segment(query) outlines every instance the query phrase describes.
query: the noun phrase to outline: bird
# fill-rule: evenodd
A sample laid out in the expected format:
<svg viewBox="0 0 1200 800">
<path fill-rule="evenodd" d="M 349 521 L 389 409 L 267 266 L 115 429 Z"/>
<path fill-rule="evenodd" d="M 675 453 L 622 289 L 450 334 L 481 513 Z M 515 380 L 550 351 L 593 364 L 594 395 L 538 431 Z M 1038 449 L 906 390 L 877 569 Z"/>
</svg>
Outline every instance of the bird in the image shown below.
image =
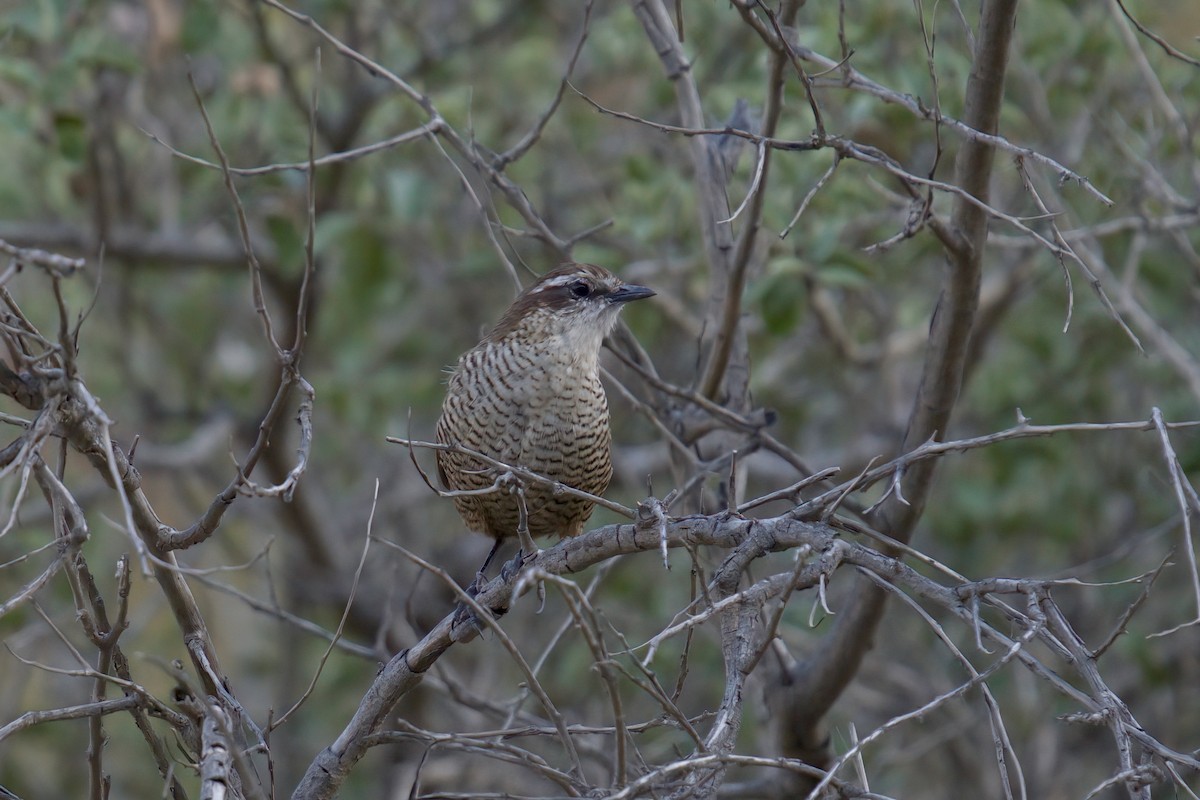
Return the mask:
<svg viewBox="0 0 1200 800">
<path fill-rule="evenodd" d="M 546 273 L 517 296 L 494 327 L 475 347 L 463 354 L 451 372 L 436 432 L 438 474 L 468 530 L 494 538 L 494 545 L 471 588 L 477 592 L 489 564 L 504 540 L 520 536 L 522 548 L 511 563 L 519 570 L 522 557 L 533 555 L 532 538 L 578 536 L 593 510 L 593 501 L 559 492 L 542 482 L 497 480 L 502 470 L 458 448 L 473 450 L 512 467 L 523 468 L 551 480 L 597 496 L 605 492 L 612 477 L 610 417 L 606 395 L 600 379 L 600 349 L 626 303 L 655 296 L 653 289 L 624 282 L 603 266 L 568 262 Z M 529 538 L 522 532 L 522 510 Z"/>
</svg>

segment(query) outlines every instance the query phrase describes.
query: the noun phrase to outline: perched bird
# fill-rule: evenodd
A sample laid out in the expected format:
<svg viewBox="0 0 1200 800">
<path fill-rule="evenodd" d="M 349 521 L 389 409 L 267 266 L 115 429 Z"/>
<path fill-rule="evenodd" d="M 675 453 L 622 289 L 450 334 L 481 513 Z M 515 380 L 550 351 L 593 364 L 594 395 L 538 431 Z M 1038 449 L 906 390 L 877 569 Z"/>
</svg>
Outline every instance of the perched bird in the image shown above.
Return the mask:
<svg viewBox="0 0 1200 800">
<path fill-rule="evenodd" d="M 462 355 L 451 375 L 436 433 L 438 443 L 458 445 L 594 495 L 603 494 L 612 476 L 610 419 L 606 396 L 600 380 L 599 356 L 603 339 L 613 329 L 624 303 L 653 296 L 655 292 L 645 287 L 623 283 L 617 276 L 599 266 L 570 263 L 549 271 L 516 298 L 495 327 L 477 346 Z M 579 535 L 593 510 L 593 502 L 565 494 L 555 495 L 550 486 L 523 481 L 519 492 L 503 488 L 487 493 L 454 495 L 455 506 L 469 529 L 497 540 L 480 572 L 481 577 L 503 540 L 518 535 L 521 495 L 524 499 L 527 528 L 532 537 Z M 439 478 L 449 490 L 483 490 L 494 485 L 499 470 L 478 458 L 454 450 L 437 451 Z"/>
</svg>

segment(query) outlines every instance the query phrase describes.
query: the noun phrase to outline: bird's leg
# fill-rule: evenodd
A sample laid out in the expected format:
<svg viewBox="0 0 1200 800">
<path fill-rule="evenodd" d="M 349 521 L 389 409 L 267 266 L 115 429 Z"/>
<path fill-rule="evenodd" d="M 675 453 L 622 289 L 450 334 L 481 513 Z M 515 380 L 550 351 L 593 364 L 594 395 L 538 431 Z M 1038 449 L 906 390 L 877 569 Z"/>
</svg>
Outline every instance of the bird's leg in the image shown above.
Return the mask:
<svg viewBox="0 0 1200 800">
<path fill-rule="evenodd" d="M 469 597 L 475 598 L 487 582 L 486 572 L 489 566 L 503 542 L 502 538 L 496 538 L 493 545 L 474 579 L 464 590 Z M 461 601 L 457 606 L 453 623 L 456 627 L 467 620 L 475 617 L 467 603 Z M 481 623 L 476 622 L 476 627 L 482 629 Z"/>
<path fill-rule="evenodd" d="M 503 540 L 497 537 L 483 564 L 479 569 L 473 581 L 464 590 L 472 597 L 476 596 L 487 582 L 486 572 L 490 564 L 494 558 L 501 545 Z"/>
<path fill-rule="evenodd" d="M 497 552 L 503 540 L 497 538 L 473 580 L 464 590 L 469 597 L 475 598 L 487 582 L 486 571 Z M 477 628 L 482 629 L 482 624 L 474 619 L 474 615 L 469 605 L 465 602 L 461 602 L 457 605 L 453 622 L 455 627 L 471 619 Z"/>
<path fill-rule="evenodd" d="M 518 505 L 518 537 L 521 543 L 521 547 L 514 559 L 503 567 L 501 571 L 501 577 L 507 581 L 516 575 L 526 563 L 536 557 L 541 551 L 533 541 L 528 525 L 528 517 L 523 484 L 517 483 L 516 490 Z M 539 601 L 538 613 L 540 614 L 544 607 L 546 595 L 544 581 L 538 579 L 536 583 L 536 590 Z"/>
<path fill-rule="evenodd" d="M 524 488 L 519 482 L 516 487 L 518 506 L 518 521 L 517 534 L 521 545 L 521 549 L 527 560 L 537 555 L 541 551 L 532 540 L 528 524 L 528 514 Z"/>
<path fill-rule="evenodd" d="M 500 575 L 507 581 L 518 573 L 525 563 L 538 555 L 540 550 L 533 541 L 528 526 L 528 516 L 527 507 L 523 485 L 518 480 L 512 490 L 516 494 L 518 510 L 518 516 L 517 535 L 520 542 L 520 548 L 514 558 L 503 566 Z"/>
</svg>

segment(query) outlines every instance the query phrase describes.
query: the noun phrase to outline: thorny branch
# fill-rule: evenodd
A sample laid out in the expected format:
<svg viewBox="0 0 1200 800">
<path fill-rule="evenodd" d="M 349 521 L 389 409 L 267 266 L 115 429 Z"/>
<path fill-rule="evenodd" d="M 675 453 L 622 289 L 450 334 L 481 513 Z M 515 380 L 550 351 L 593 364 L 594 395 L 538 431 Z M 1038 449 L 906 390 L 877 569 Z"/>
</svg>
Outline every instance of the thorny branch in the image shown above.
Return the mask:
<svg viewBox="0 0 1200 800">
<path fill-rule="evenodd" d="M 945 262 L 941 291 L 933 313 L 923 369 L 900 451 L 911 451 L 932 440 L 945 439 L 962 384 L 971 333 L 976 317 L 990 207 L 988 203 L 994 155 L 993 144 L 973 138 L 964 143 L 957 157 L 951 242 L 943 241 Z M 788 734 L 798 752 L 815 753 L 829 749 L 822 744 L 821 721 L 860 667 L 882 618 L 886 596 L 880 588 L 864 583 L 847 610 L 835 617 L 826 646 L 789 670 L 790 685 L 780 689 L 788 701 Z M 971 129 L 994 135 L 998 129 L 1004 84 L 1016 14 L 1016 0 L 991 0 L 982 6 L 972 72 L 965 91 L 965 119 Z M 885 534 L 906 544 L 911 538 L 927 503 L 938 461 L 932 459 L 893 473 L 895 492 L 878 509 L 879 525 Z"/>
<path fill-rule="evenodd" d="M 1070 581 L 990 578 L 972 581 L 907 544 L 935 463 L 946 457 L 1025 438 L 1125 431 L 1156 433 L 1177 506 L 1191 588 L 1200 609 L 1192 519 L 1200 504 L 1170 436 L 1196 422 L 1168 423 L 1157 407 L 1148 422 L 1035 425 L 1018 412 L 1018 425 L 992 434 L 944 441 L 960 378 L 984 246 L 1039 247 L 1114 285 L 1096 241 L 1130 231 L 1173 234 L 1186 254 L 1195 202 L 1153 175 L 1172 215 L 1135 214 L 1069 229 L 1025 166 L 1028 162 L 1112 205 L 1087 178 L 997 132 L 995 86 L 972 86 L 963 120 L 876 82 L 855 69 L 843 29 L 837 62 L 801 44 L 798 2 L 732 4 L 768 52 L 762 126 L 709 127 L 683 36 L 683 5 L 644 0 L 633 6 L 674 88 L 681 125 L 658 123 L 585 100 L 601 112 L 688 139 L 711 278 L 708 343 L 695 390 L 661 380 L 643 349 L 620 354 L 636 376 L 627 394 L 673 445 L 690 487 L 762 449 L 802 474 L 743 502 L 735 487 L 727 513 L 671 518 L 671 497 L 627 507 L 462 448 L 495 473 L 494 492 L 510 482 L 543 482 L 635 521 L 602 527 L 541 552 L 515 584 L 496 579 L 474 597 L 465 595 L 444 570 L 412 552 L 411 560 L 469 605 L 516 666 L 541 709 L 523 710 L 475 693 L 440 656 L 477 633 L 451 615 L 425 629 L 407 620 L 410 646 L 387 661 L 339 737 L 313 760 L 294 797 L 332 797 L 360 758 L 372 748 L 407 740 L 515 765 L 567 795 L 583 796 L 603 787 L 610 797 L 717 793 L 729 767 L 799 776 L 846 797 L 870 796 L 862 754 L 885 735 L 942 708 L 983 695 L 1005 795 L 1026 792 L 1022 769 L 988 682 L 1000 672 L 1023 668 L 1077 709 L 1067 721 L 1106 726 L 1115 747 L 1115 772 L 1092 791 L 1123 785 L 1131 797 L 1148 798 L 1150 782 L 1171 778 L 1183 793 L 1200 762 L 1169 747 L 1138 721 L 1101 672 L 1099 661 L 1141 608 L 1166 564 L 1129 580 L 1146 586 L 1105 641 L 1089 648 L 1053 594 L 1096 586 Z M 52 541 L 0 565 L 3 570 L 42 557 L 38 573 L 0 600 L 0 617 L 37 604 L 38 595 L 61 574 L 68 583 L 78 623 L 98 656 L 94 665 L 44 616 L 77 664 L 69 670 L 25 659 L 31 666 L 90 681 L 90 702 L 24 714 L 0 728 L 0 740 L 42 723 L 87 720 L 90 795 L 106 797 L 104 716 L 130 713 L 171 796 L 185 798 L 179 751 L 199 770 L 206 794 L 265 795 L 247 759 L 262 754 L 274 772 L 270 740 L 240 707 L 187 581 L 210 583 L 202 571 L 181 567 L 172 551 L 208 542 L 231 505 L 246 495 L 292 499 L 313 453 L 315 389 L 299 374 L 316 278 L 316 167 L 335 167 L 412 142 L 441 144 L 494 234 L 531 234 L 560 259 L 609 222 L 563 238 L 505 169 L 536 147 L 559 108 L 594 23 L 589 2 L 556 93 L 511 149 L 496 155 L 445 121 L 430 97 L 309 17 L 274 0 L 262 4 L 289 16 L 422 110 L 426 123 L 378 142 L 316 156 L 317 83 L 310 102 L 308 159 L 245 169 L 232 167 L 196 91 L 216 163 L 165 146 L 174 156 L 221 172 L 235 213 L 255 311 L 280 367 L 276 392 L 232 478 L 194 525 L 177 530 L 160 521 L 129 453 L 113 443 L 110 419 L 83 379 L 59 282 L 85 267 L 83 260 L 0 241 L 9 265 L 0 275 L 1 330 L 10 358 L 0 365 L 0 390 L 35 415 L 9 419 L 15 436 L 0 453 L 0 475 L 18 483 L 2 538 L 30 514 L 27 488 L 40 489 L 50 510 Z M 773 189 L 772 159 L 818 149 L 832 151 L 832 163 L 808 190 L 784 235 L 849 161 L 899 179 L 918 213 L 887 246 L 927 229 L 941 244 L 950 267 L 934 322 L 925 376 L 902 450 L 834 484 L 838 469 L 810 470 L 798 454 L 767 430 L 775 415 L 751 408 L 743 376 L 743 301 L 762 256 L 755 239 Z M 845 654 L 843 628 L 869 645 L 872 608 L 857 613 L 827 589 L 845 566 L 865 576 L 874 598 L 894 593 L 917 613 L 967 676 L 955 688 L 883 722 L 822 769 L 798 758 L 734 754 L 743 705 L 760 662 L 779 661 L 790 680 L 813 663 L 793 659 L 786 629 L 800 600 L 832 616 L 835 632 L 819 646 Z M 68 488 L 64 457 L 55 471 L 41 451 L 58 442 L 75 449 L 116 491 L 138 559 L 152 571 L 181 632 L 196 674 L 182 714 L 138 684 L 120 643 L 129 622 L 130 561 L 118 563 L 114 615 L 84 558 L 89 507 Z M 643 552 L 682 548 L 691 558 L 696 590 L 674 621 L 631 646 L 594 597 L 605 570 L 583 591 L 569 575 Z M 279 172 L 304 172 L 307 227 L 293 332 L 276 332 L 262 283 L 270 277 L 235 180 Z M 891 104 L 961 139 L 960 174 L 948 181 L 910 169 L 875 147 L 829 131 L 821 104 L 835 86 Z M 611 725 L 576 724 L 542 668 L 555 648 L 576 634 L 584 645 Z M 530 663 L 498 618 L 537 579 L 559 588 L 567 613 L 540 660 Z M 388 716 L 418 683 L 500 725 L 488 731 L 434 731 Z M 370 544 L 393 542 L 368 538 L 335 632 L 232 587 L 222 587 L 246 605 L 329 642 L 320 664 L 337 648 L 367 660 L 386 651 L 343 639 Z M 40 267 L 50 278 L 61 325 L 57 338 L 40 334 L 5 289 L 25 264 Z M 689 714 L 682 699 L 692 654 L 710 633 L 726 672 L 720 695 L 704 697 L 707 713 Z M 1126 275 L 1115 304 L 1188 381 L 1196 361 L 1141 307 Z M 267 487 L 250 479 L 282 416 L 295 405 L 300 433 L 296 461 Z M 986 192 L 992 150 L 1010 154 L 1039 218 L 1009 212 Z M 993 77 L 1005 75 L 1004 39 L 1013 4 L 987 3 L 976 58 Z M 753 144 L 755 159 L 743 199 L 732 213 L 725 197 L 730 165 L 714 143 L 730 139 Z M 787 81 L 799 81 L 815 126 L 808 140 L 776 137 Z M 236 247 L 207 245 L 199 257 L 187 241 L 172 240 L 171 260 L 234 263 Z M 472 189 L 472 169 L 522 218 L 526 231 L 501 225 L 499 208 Z M 167 254 L 151 235 L 114 239 L 132 260 Z M 683 640 L 674 692 L 656 657 Z M 714 430 L 739 443 L 717 454 L 688 451 Z M 1132 25 L 1176 59 L 1196 63 L 1172 49 L 1113 0 Z M 775 517 L 751 520 L 740 515 L 771 503 L 786 507 Z M 1184 120 L 1160 87 L 1156 97 L 1177 130 Z M 65 246 L 89 249 L 88 234 L 57 231 Z M 789 550 L 796 562 L 779 571 L 769 556 Z M 935 193 L 955 204 L 950 217 L 933 209 Z M 848 497 L 882 492 L 865 512 Z M 987 219 L 1004 222 L 1017 236 L 987 232 Z M 672 415 L 683 406 L 703 421 L 685 425 Z M 390 438 L 411 449 L 456 446 Z M 550 742 L 525 748 L 510 741 L 531 736 Z M 831 516 L 835 510 L 869 519 L 866 525 Z M 841 770 L 857 759 L 857 786 Z M 301 701 L 319 691 L 317 669 Z M 921 19 L 933 82 L 933 48 Z M 658 716 L 638 717 L 646 697 Z M 848 533 L 870 536 L 872 547 L 844 537 Z M 285 87 L 303 100 L 291 71 Z M 646 744 L 649 731 L 671 745 Z M 974 636 L 974 651 L 955 645 Z M 170 736 L 149 722 L 164 719 Z M 412 796 L 423 796 L 419 773 Z"/>
<path fill-rule="evenodd" d="M 732 516 L 678 518 L 670 521 L 666 538 L 671 548 L 705 546 L 729 548 L 732 553 L 725 563 L 738 565 L 729 575 L 739 574 L 751 561 L 769 552 L 807 547 L 817 558 L 793 579 L 796 589 L 813 588 L 822 577 L 844 565 L 858 567 L 894 588 L 932 604 L 980 630 L 986 638 L 1004 647 L 1009 654 L 996 664 L 996 670 L 1015 658 L 1088 713 L 1099 710 L 1101 701 L 1073 687 L 1033 653 L 981 618 L 973 599 L 1011 592 L 1038 595 L 1043 608 L 1051 602 L 1044 583 L 1034 580 L 989 585 L 941 585 L 875 550 L 838 538 L 835 531 L 824 524 L 804 522 L 789 514 L 768 519 L 747 520 Z M 320 798 L 333 796 L 354 764 L 375 744 L 390 708 L 413 689 L 447 649 L 475 638 L 476 629 L 460 625 L 452 612 L 419 641 L 392 658 L 375 679 L 354 716 L 337 740 L 319 755 L 293 797 Z M 661 535 L 655 526 L 636 523 L 602 527 L 540 553 L 526 568 L 551 576 L 567 575 L 622 554 L 657 550 Z M 506 611 L 515 599 L 514 584 L 498 577 L 468 601 L 490 628 L 496 630 L 491 614 Z M 1153 739 L 1130 717 L 1118 721 L 1119 730 L 1165 761 L 1190 768 L 1200 767 L 1200 762 Z M 1063 645 L 1031 616 L 1005 606 L 1008 615 L 1023 622 L 1028 639 L 1043 640 L 1057 650 Z M 667 773 L 683 768 L 692 775 L 707 774 L 714 766 L 706 746 L 678 762 Z M 750 657 L 760 644 L 761 629 L 752 623 L 735 647 L 735 658 Z M 759 608 L 775 591 L 734 594 L 725 603 L 739 603 L 750 609 Z M 710 737 L 724 735 L 720 714 L 713 721 Z M 655 770 L 630 786 L 664 778 L 664 773 Z"/>
</svg>

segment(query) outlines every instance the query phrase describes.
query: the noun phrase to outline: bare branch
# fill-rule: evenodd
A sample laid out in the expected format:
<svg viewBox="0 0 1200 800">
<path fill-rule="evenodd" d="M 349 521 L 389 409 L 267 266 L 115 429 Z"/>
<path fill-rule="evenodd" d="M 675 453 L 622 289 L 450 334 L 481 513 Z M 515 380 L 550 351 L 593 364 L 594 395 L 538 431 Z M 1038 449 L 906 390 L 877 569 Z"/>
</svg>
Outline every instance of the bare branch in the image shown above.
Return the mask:
<svg viewBox="0 0 1200 800">
<path fill-rule="evenodd" d="M 988 219 L 986 207 L 994 155 L 992 143 L 972 138 L 962 145 L 957 160 L 955 185 L 962 188 L 956 199 L 952 223 L 965 248 L 947 248 L 943 288 L 933 316 L 922 376 L 902 447 L 905 452 L 945 437 L 964 374 L 971 330 L 975 321 Z M 855 674 L 870 645 L 883 611 L 885 595 L 878 587 L 866 586 L 854 596 L 851 607 L 837 616 L 823 648 L 792 671 L 788 693 L 795 700 L 789 711 L 795 734 L 804 742 L 819 742 L 818 723 Z M 991 136 L 997 130 L 1016 7 L 1016 0 L 989 0 L 983 4 L 972 72 L 966 88 L 966 125 Z M 902 542 L 907 542 L 923 512 L 931 486 L 936 462 L 925 462 L 906 469 L 905 502 L 891 502 L 880 508 L 883 532 Z"/>
<path fill-rule="evenodd" d="M 1200 60 L 1191 57 L 1176 49 L 1155 33 L 1147 28 L 1132 15 L 1121 0 L 1113 0 L 1130 23 L 1134 25 L 1141 34 L 1155 43 L 1170 57 L 1191 65 L 1200 67 Z"/>
<path fill-rule="evenodd" d="M 142 704 L 142 698 L 134 694 L 119 698 L 42 711 L 28 711 L 0 728 L 0 741 L 20 731 L 42 723 L 71 719 L 91 718 L 127 710 Z"/>
<path fill-rule="evenodd" d="M 68 258 L 57 254 L 34 248 L 26 248 L 18 247 L 0 239 L 0 252 L 8 255 L 18 264 L 28 264 L 41 267 L 49 271 L 53 275 L 67 277 L 85 266 L 85 260 Z M 1 284 L 7 281 L 0 281 Z"/>
</svg>

